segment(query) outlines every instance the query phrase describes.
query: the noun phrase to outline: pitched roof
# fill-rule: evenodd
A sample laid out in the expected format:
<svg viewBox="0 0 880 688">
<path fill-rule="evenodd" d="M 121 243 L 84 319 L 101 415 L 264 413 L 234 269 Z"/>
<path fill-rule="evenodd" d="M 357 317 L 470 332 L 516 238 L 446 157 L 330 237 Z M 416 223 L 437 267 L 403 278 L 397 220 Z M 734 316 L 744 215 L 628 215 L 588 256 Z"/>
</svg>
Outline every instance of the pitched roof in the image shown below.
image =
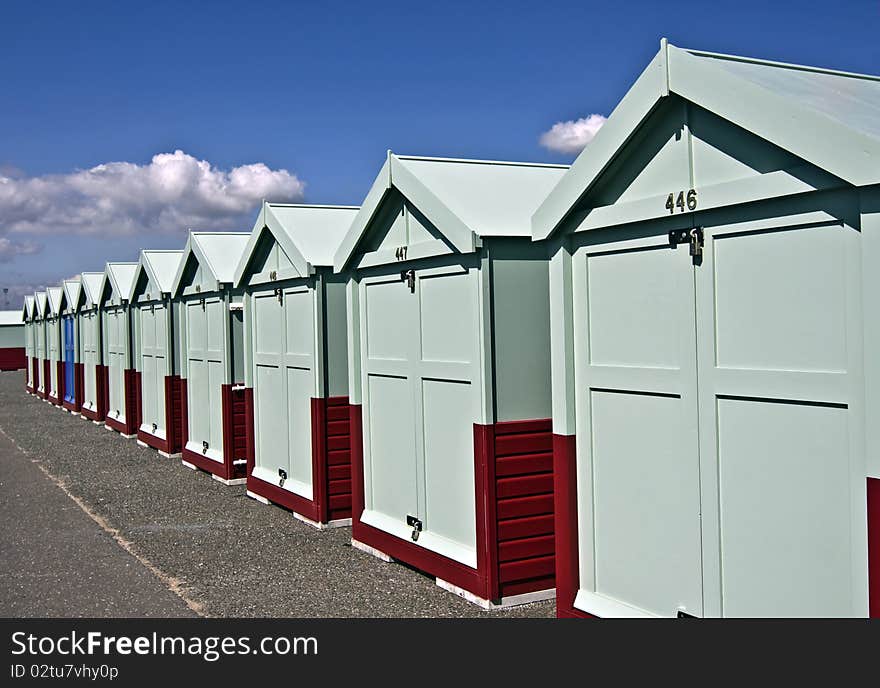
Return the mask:
<svg viewBox="0 0 880 688">
<path fill-rule="evenodd" d="M 136 262 L 113 262 L 106 265 L 101 291 L 103 293 L 107 281 L 109 281 L 114 292 L 119 299 L 128 299 L 131 292 L 138 265 Z"/>
<path fill-rule="evenodd" d="M 67 306 L 68 309 L 77 308 L 82 290 L 82 283 L 80 278 L 78 277 L 72 279 L 64 280 L 62 284 L 65 293 Z"/>
<path fill-rule="evenodd" d="M 25 295 L 22 310 L 22 314 L 26 320 L 32 320 L 34 316 L 35 305 L 34 296 L 32 295 Z"/>
<path fill-rule="evenodd" d="M 48 307 L 48 297 L 46 291 L 35 292 L 34 296 L 35 304 L 35 317 L 40 319 L 44 318 Z"/>
<path fill-rule="evenodd" d="M 4 310 L 0 312 L 0 326 L 6 326 L 23 325 L 24 321 L 22 317 L 22 312 L 15 310 Z"/>
<path fill-rule="evenodd" d="M 563 176 L 569 166 L 528 163 L 398 156 L 389 152 L 388 157 L 334 258 L 334 267 L 337 271 L 343 269 L 351 257 L 386 195 L 392 189 L 396 189 L 422 212 L 460 252 L 472 252 L 477 244 L 477 237 L 492 236 L 530 236 L 530 217 L 543 199 Z"/>
<path fill-rule="evenodd" d="M 191 231 L 176 273 L 173 282 L 172 293 L 176 294 L 180 289 L 186 267 L 191 255 L 210 273 L 218 284 L 233 283 L 235 279 L 235 271 L 251 236 L 249 232 L 231 232 Z"/>
<path fill-rule="evenodd" d="M 235 272 L 235 284 L 239 283 L 243 278 L 263 231 L 268 230 L 279 244 L 302 277 L 310 274 L 315 266 L 332 266 L 335 253 L 358 211 L 357 206 L 339 206 L 292 204 L 277 204 L 264 202 Z"/>
<path fill-rule="evenodd" d="M 81 274 L 82 286 L 85 294 L 87 307 L 93 307 L 100 302 L 101 294 L 101 290 L 104 278 L 104 273 L 100 272 L 84 272 Z"/>
<path fill-rule="evenodd" d="M 151 282 L 163 293 L 171 293 L 175 277 L 183 255 L 183 250 L 142 250 L 135 270 L 130 289 L 125 298 L 132 301 L 141 269 L 146 272 Z"/>
<path fill-rule="evenodd" d="M 743 128 L 844 181 L 856 186 L 880 183 L 880 77 L 847 73 L 816 68 L 678 48 L 663 39 L 660 50 L 617 106 L 605 124 L 573 163 L 571 169 L 547 197 L 531 218 L 533 239 L 541 239 L 550 235 L 592 186 L 637 130 L 665 97 L 677 95 Z"/>
<path fill-rule="evenodd" d="M 47 290 L 48 301 L 50 312 L 52 316 L 57 316 L 61 314 L 62 306 L 64 299 L 64 292 L 63 288 L 59 286 L 49 287 Z"/>
</svg>

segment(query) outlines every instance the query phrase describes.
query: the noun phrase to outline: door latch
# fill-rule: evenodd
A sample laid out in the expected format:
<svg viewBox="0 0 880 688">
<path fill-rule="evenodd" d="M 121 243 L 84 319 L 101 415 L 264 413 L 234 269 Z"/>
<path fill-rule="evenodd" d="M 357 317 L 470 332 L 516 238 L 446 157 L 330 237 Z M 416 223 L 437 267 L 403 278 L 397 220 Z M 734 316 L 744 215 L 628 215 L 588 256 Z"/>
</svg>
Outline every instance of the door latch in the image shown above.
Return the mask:
<svg viewBox="0 0 880 688">
<path fill-rule="evenodd" d="M 405 270 L 400 273 L 401 277 L 401 281 L 406 281 L 407 285 L 411 292 L 411 293 L 415 293 L 415 272 L 412 268 L 408 270 Z"/>
<path fill-rule="evenodd" d="M 158 423 L 153 422 L 152 425 L 152 429 L 154 433 L 156 432 L 158 427 L 157 424 Z"/>
<path fill-rule="evenodd" d="M 421 520 L 411 515 L 407 515 L 406 521 L 407 525 L 413 528 L 411 535 L 411 539 L 415 542 L 419 539 L 419 535 L 423 529 L 423 525 Z"/>
<path fill-rule="evenodd" d="M 282 487 L 288 476 L 286 470 L 282 468 L 278 468 L 279 482 L 279 487 Z"/>
<path fill-rule="evenodd" d="M 689 246 L 689 254 L 694 265 L 700 265 L 702 261 L 704 242 L 704 232 L 702 227 L 693 227 L 695 228 L 670 231 L 668 235 L 670 248 L 675 248 L 680 244 L 687 242 Z"/>
<path fill-rule="evenodd" d="M 274 291 L 274 295 L 277 297 L 279 304 L 283 304 L 283 290 L 280 288 L 275 288 Z"/>
<path fill-rule="evenodd" d="M 202 452 L 204 456 L 207 453 L 209 446 L 208 442 L 203 440 L 202 445 Z"/>
</svg>

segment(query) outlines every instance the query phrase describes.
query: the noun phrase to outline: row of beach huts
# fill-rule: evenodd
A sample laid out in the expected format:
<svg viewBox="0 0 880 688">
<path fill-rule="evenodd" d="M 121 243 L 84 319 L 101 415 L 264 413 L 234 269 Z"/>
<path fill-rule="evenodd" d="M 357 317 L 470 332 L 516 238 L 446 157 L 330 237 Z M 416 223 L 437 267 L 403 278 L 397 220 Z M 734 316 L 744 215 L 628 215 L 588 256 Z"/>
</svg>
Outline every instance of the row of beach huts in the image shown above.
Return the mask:
<svg viewBox="0 0 880 688">
<path fill-rule="evenodd" d="M 355 547 L 424 570 L 443 587 L 487 608 L 556 597 L 558 616 L 880 616 L 880 144 L 880 79 L 873 77 L 676 48 L 665 43 L 595 137 L 571 166 L 401 156 L 389 153 L 360 208 L 263 203 L 251 233 L 191 231 L 182 250 L 142 250 L 135 262 L 116 262 L 25 298 L 26 390 L 228 484 L 245 484 L 249 497 L 284 508 L 314 527 L 350 526 Z"/>
</svg>

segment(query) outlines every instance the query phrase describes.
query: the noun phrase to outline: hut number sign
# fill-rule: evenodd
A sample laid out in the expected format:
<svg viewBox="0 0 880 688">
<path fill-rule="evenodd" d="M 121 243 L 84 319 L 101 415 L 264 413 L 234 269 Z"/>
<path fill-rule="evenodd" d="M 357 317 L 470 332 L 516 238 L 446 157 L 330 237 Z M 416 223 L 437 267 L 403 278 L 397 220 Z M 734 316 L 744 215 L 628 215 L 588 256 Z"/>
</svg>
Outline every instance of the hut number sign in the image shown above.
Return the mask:
<svg viewBox="0 0 880 688">
<path fill-rule="evenodd" d="M 686 191 L 679 191 L 676 197 L 675 192 L 673 192 L 668 195 L 666 199 L 665 208 L 672 214 L 676 213 L 676 208 L 681 212 L 685 212 L 686 209 L 692 211 L 697 208 L 697 191 L 693 188 Z"/>
</svg>

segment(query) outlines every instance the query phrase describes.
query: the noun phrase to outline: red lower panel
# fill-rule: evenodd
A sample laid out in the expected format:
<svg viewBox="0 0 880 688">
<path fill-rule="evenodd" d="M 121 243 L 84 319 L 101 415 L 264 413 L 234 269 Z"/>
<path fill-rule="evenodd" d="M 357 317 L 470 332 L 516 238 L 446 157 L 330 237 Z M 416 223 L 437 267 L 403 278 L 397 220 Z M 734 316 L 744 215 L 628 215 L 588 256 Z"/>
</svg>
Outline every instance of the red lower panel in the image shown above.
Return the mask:
<svg viewBox="0 0 880 688">
<path fill-rule="evenodd" d="M 880 479 L 868 478 L 867 483 L 868 546 L 869 599 L 869 617 L 874 618 L 880 618 Z"/>
<path fill-rule="evenodd" d="M 160 451 L 170 454 L 180 453 L 181 449 L 179 441 L 179 388 L 180 378 L 176 376 L 166 376 L 164 385 L 165 403 L 165 432 L 166 436 L 164 439 L 141 429 L 142 423 L 138 425 L 137 432 L 138 440 Z M 137 373 L 137 385 L 138 396 L 141 400 L 142 391 L 140 373 Z M 138 405 L 139 411 L 138 415 L 142 416 L 142 400 Z"/>
<path fill-rule="evenodd" d="M 26 369 L 27 366 L 26 351 L 24 347 L 9 347 L 5 348 L 0 348 L 0 371 L 8 371 Z"/>
<path fill-rule="evenodd" d="M 91 410 L 86 408 L 81 409 L 82 415 L 91 420 L 100 422 L 105 419 L 106 409 L 105 405 L 104 366 L 96 364 L 94 373 L 95 377 L 95 409 Z"/>
<path fill-rule="evenodd" d="M 49 397 L 51 379 L 50 370 L 50 362 L 47 360 L 42 360 L 42 370 L 43 374 L 42 378 L 43 382 L 43 390 L 41 394 L 43 399 L 48 399 Z"/>
<path fill-rule="evenodd" d="M 57 387 L 55 397 L 50 393 L 47 398 L 52 403 L 57 406 L 62 406 L 65 393 L 65 386 L 64 363 L 59 361 L 55 361 Z M 48 376 L 46 380 L 50 380 Z"/>
<path fill-rule="evenodd" d="M 186 448 L 187 432 L 183 432 L 182 451 L 183 459 L 192 464 L 225 480 L 246 478 L 247 472 L 245 389 L 232 390 L 237 385 L 225 384 L 221 387 L 221 406 L 223 449 L 223 461 L 219 462 Z M 181 396 L 184 400 L 182 405 L 184 414 L 183 424 L 186 425 L 185 415 L 188 405 L 185 380 L 183 379 Z M 245 463 L 236 463 L 236 461 L 245 461 Z"/>
<path fill-rule="evenodd" d="M 589 618 L 589 615 L 574 608 L 573 603 L 579 588 L 577 510 L 576 447 L 575 436 L 553 435 L 553 451 L 555 507 L 554 511 L 555 525 L 556 559 L 557 618 Z"/>
<path fill-rule="evenodd" d="M 81 412 L 81 407 L 83 395 L 83 364 L 79 363 L 74 363 L 74 380 L 73 401 L 69 402 L 65 400 L 62 401 L 62 405 L 66 410 L 77 413 Z M 62 399 L 67 396 L 66 384 L 65 389 Z"/>
<path fill-rule="evenodd" d="M 105 418 L 105 425 L 125 435 L 136 435 L 141 421 L 139 412 L 138 375 L 133 369 L 126 369 L 123 374 L 125 413 L 125 422 L 117 420 L 108 414 Z M 109 368 L 104 366 L 105 394 L 105 399 L 109 398 Z"/>
<path fill-rule="evenodd" d="M 244 419 L 247 455 L 247 489 L 278 505 L 293 511 L 319 523 L 351 517 L 351 488 L 350 439 L 347 397 L 335 397 L 311 400 L 312 463 L 313 475 L 313 499 L 309 500 L 252 475 L 255 458 L 253 430 L 253 390 L 248 388 L 244 397 Z"/>
</svg>

